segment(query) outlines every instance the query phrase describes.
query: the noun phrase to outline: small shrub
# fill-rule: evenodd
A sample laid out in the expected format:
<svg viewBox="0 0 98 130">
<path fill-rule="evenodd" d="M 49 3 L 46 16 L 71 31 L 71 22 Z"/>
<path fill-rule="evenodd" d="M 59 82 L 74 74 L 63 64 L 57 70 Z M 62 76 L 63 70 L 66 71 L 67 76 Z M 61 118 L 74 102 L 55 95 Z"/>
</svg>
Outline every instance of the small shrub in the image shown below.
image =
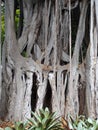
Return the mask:
<svg viewBox="0 0 98 130">
<path fill-rule="evenodd" d="M 14 127 L 13 128 L 9 127 L 6 127 L 5 130 L 25 130 L 26 126 L 26 124 L 22 122 L 15 122 Z"/>
<path fill-rule="evenodd" d="M 68 121 L 69 125 L 69 128 L 72 130 L 98 130 L 98 120 L 96 120 L 89 118 L 85 118 L 85 116 L 80 116 L 76 118 L 78 119 L 74 120 L 73 119 L 70 115 L 69 117 L 69 123 Z"/>
<path fill-rule="evenodd" d="M 47 107 L 45 110 L 41 109 L 37 112 L 33 113 L 35 112 L 32 112 L 33 117 L 30 119 L 28 119 L 29 123 L 29 125 L 30 125 L 28 129 L 31 130 L 62 130 L 61 125 L 61 123 L 58 118 L 57 118 L 55 113 L 51 113 Z"/>
</svg>

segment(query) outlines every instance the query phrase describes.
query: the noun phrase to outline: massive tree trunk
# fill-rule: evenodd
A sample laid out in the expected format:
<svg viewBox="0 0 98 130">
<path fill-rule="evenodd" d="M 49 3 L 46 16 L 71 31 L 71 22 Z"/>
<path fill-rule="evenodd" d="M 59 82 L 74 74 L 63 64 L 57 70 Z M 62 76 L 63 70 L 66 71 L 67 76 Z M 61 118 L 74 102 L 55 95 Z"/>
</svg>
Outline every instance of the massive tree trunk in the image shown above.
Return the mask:
<svg viewBox="0 0 98 130">
<path fill-rule="evenodd" d="M 1 86 L 2 78 L 1 80 L 2 74 L 1 76 L 2 72 L 2 68 L 1 59 L 1 34 L 0 36 L 0 100 L 1 98 Z M 0 7 L 0 23 L 1 21 L 1 5 Z M 1 33 L 1 24 L 0 26 L 0 35 Z M 0 6 L 1 4 L 1 0 L 0 1 Z"/>
<path fill-rule="evenodd" d="M 87 55 L 86 66 L 87 66 L 86 69 L 87 72 L 86 73 L 87 82 L 86 89 L 86 94 L 88 95 L 86 99 L 87 99 L 87 111 L 89 116 L 96 118 L 98 118 L 98 93 L 97 95 L 98 89 L 98 72 L 97 74 L 98 70 L 98 1 L 96 0 L 92 0 L 91 3 L 91 9 L 90 24 L 90 43 Z M 90 112 L 89 110 L 90 107 Z"/>
<path fill-rule="evenodd" d="M 98 117 L 98 93 L 97 95 L 98 87 L 98 78 L 97 74 L 98 68 L 98 54 L 97 49 L 98 45 L 98 4 L 97 0 L 94 0 L 90 2 L 87 0 L 82 0 L 81 2 L 72 0 L 73 1 L 61 0 L 33 0 L 35 1 L 27 0 L 23 0 L 19 3 L 20 5 L 20 17 L 18 29 L 15 26 L 15 12 L 16 8 L 15 5 L 14 0 L 5 0 L 5 22 L 6 26 L 5 31 L 5 40 L 3 45 L 2 62 L 3 69 L 2 80 L 2 93 L 0 103 L 0 117 L 1 117 L 7 120 L 24 120 L 31 117 L 31 109 L 36 111 L 40 108 L 49 107 L 51 111 L 57 111 L 58 115 L 62 116 L 67 117 L 67 114 L 72 114 L 73 117 L 75 117 L 79 114 L 86 114 L 87 116 Z"/>
</svg>

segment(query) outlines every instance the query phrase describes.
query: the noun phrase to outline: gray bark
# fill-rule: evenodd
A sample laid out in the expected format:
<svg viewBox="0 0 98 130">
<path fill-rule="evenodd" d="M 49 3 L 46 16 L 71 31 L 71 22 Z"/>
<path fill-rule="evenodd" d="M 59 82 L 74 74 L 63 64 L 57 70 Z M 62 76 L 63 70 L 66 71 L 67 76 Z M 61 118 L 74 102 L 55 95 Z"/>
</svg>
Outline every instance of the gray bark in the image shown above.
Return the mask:
<svg viewBox="0 0 98 130">
<path fill-rule="evenodd" d="M 0 25 L 0 101 L 1 99 L 1 90 L 2 78 L 2 70 L 1 57 L 1 23 Z M 0 1 L 0 23 L 1 21 L 1 0 Z"/>
<path fill-rule="evenodd" d="M 92 2 L 91 0 L 91 10 L 90 25 L 90 47 L 88 52 L 89 54 L 88 53 L 87 64 L 88 68 L 87 69 L 87 82 L 88 80 L 86 90 L 87 90 L 86 93 L 88 94 L 87 101 L 88 106 L 87 104 L 88 115 L 95 118 L 98 118 L 98 99 L 97 90 L 98 86 L 97 81 L 97 71 L 98 67 L 97 69 L 98 55 L 97 57 L 98 52 L 97 48 L 98 44 L 98 33 L 97 29 L 98 25 L 97 20 L 97 9 L 95 12 L 96 18 L 96 24 L 94 24 L 95 19 L 94 14 L 94 10 L 95 10 L 94 6 L 94 2 L 96 3 L 96 4 L 95 8 L 97 5 L 96 1 L 93 0 Z M 90 112 L 89 110 L 90 107 Z"/>
<path fill-rule="evenodd" d="M 75 117 L 79 114 L 82 98 L 81 96 L 79 100 L 79 89 L 83 95 L 86 99 L 84 114 L 88 116 L 94 117 L 98 117 L 98 93 L 97 95 L 98 87 L 98 73 L 97 75 L 98 67 L 98 58 L 97 54 L 98 38 L 98 27 L 97 0 L 92 0 L 91 3 L 90 37 L 90 41 L 87 41 L 87 47 L 84 44 L 84 39 L 86 38 L 87 14 L 88 4 L 89 4 L 87 0 L 84 0 L 80 3 L 76 1 L 73 6 L 72 4 L 67 2 L 69 1 L 59 0 L 54 1 L 52 0 L 37 1 L 35 2 L 23 0 L 24 22 L 22 34 L 17 40 L 16 35 L 14 23 L 14 0 L 6 0 L 5 4 L 6 10 L 6 18 L 5 16 L 6 24 L 6 30 L 5 41 L 3 45 L 2 52 L 2 63 L 3 67 L 2 82 L 2 93 L 0 103 L 1 104 L 0 111 L 0 117 L 1 117 L 7 120 L 24 120 L 31 117 L 31 111 L 33 106 L 35 111 L 45 106 L 49 106 L 49 108 L 58 113 L 58 115 L 67 117 L 68 114 L 72 114 L 73 117 Z M 71 12 L 78 8 L 80 10 L 78 28 L 77 26 L 76 38 L 73 44 L 72 32 L 73 26 L 71 28 Z M 34 89 L 36 89 L 36 104 L 31 105 L 32 98 L 34 98 L 32 94 Z M 84 45 L 87 49 L 85 53 L 86 56 L 81 56 L 81 49 Z M 86 87 L 86 94 L 83 93 L 83 87 Z M 51 92 L 49 91 L 49 97 L 47 93 L 47 90 L 51 90 Z M 26 56 L 22 56 L 25 51 Z M 79 60 L 82 57 L 82 61 Z M 94 1 L 95 1 L 95 6 L 94 6 Z M 96 19 L 93 17 L 96 16 Z"/>
</svg>

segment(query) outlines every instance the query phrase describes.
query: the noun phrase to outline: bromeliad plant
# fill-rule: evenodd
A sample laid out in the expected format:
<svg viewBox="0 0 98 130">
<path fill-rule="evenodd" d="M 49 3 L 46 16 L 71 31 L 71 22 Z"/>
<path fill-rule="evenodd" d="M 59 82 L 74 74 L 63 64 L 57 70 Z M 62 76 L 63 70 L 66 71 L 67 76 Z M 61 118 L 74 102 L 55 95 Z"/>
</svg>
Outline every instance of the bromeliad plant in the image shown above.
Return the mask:
<svg viewBox="0 0 98 130">
<path fill-rule="evenodd" d="M 62 130 L 61 125 L 61 123 L 58 118 L 57 118 L 55 113 L 51 113 L 48 108 L 45 108 L 45 110 L 43 109 L 38 110 L 40 111 L 33 113 L 35 112 L 32 112 L 32 116 L 34 116 L 30 119 L 28 119 L 29 123 L 29 128 L 27 129 L 32 130 Z"/>
<path fill-rule="evenodd" d="M 1 128 L 0 130 L 98 130 L 98 119 L 96 120 L 89 118 L 85 118 L 85 116 L 78 116 L 75 120 L 70 116 L 68 116 L 68 120 L 69 121 L 65 120 L 62 116 L 61 121 L 57 117 L 55 112 L 53 113 L 50 112 L 48 108 L 44 108 L 46 109 L 41 109 L 37 112 L 31 112 L 32 116 L 26 123 L 22 122 L 16 122 L 13 127 L 6 127 L 5 129 Z"/>
<path fill-rule="evenodd" d="M 15 122 L 14 127 L 6 127 L 5 130 L 26 130 L 26 128 L 27 124 L 22 122 Z"/>
<path fill-rule="evenodd" d="M 80 116 L 76 118 L 78 119 L 74 120 L 73 119 L 70 115 L 69 117 L 69 128 L 72 130 L 98 130 L 98 120 L 96 120 L 89 118 L 85 118 L 85 116 Z"/>
</svg>

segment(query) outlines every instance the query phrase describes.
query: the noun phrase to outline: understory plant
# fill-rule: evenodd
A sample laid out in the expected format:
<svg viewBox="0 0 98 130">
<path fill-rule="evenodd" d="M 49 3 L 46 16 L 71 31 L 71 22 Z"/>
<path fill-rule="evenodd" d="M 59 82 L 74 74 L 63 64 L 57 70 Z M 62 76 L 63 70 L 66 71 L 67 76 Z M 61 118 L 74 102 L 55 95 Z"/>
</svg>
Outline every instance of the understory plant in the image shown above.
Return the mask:
<svg viewBox="0 0 98 130">
<path fill-rule="evenodd" d="M 28 119 L 29 123 L 29 128 L 27 129 L 32 130 L 62 130 L 61 126 L 61 122 L 59 120 L 56 115 L 56 113 L 51 113 L 48 108 L 44 108 L 46 109 L 41 109 L 37 112 L 33 113 L 35 112 L 32 112 L 32 116 L 34 116 L 30 119 Z"/>
<path fill-rule="evenodd" d="M 91 118 L 87 118 L 84 116 L 80 116 L 75 119 L 77 120 L 73 120 L 73 119 L 70 115 L 69 117 L 69 122 L 68 120 L 69 128 L 72 130 L 98 130 L 98 119 L 96 120 L 95 120 Z"/>
<path fill-rule="evenodd" d="M 15 122 L 14 127 L 6 127 L 5 130 L 25 130 L 27 125 L 27 124 L 20 121 L 21 122 Z"/>
<path fill-rule="evenodd" d="M 46 109 L 39 109 L 39 111 L 35 112 L 31 112 L 32 116 L 26 123 L 22 122 L 16 122 L 14 125 L 14 127 L 6 127 L 5 130 L 94 130 L 98 130 L 98 119 L 95 120 L 91 118 L 87 118 L 84 116 L 78 116 L 75 120 L 70 116 L 68 116 L 68 121 L 66 120 L 62 117 L 61 120 L 58 118 L 55 112 L 54 113 L 50 112 L 48 108 L 44 108 Z M 4 130 L 5 129 L 0 128 L 0 130 Z"/>
</svg>

